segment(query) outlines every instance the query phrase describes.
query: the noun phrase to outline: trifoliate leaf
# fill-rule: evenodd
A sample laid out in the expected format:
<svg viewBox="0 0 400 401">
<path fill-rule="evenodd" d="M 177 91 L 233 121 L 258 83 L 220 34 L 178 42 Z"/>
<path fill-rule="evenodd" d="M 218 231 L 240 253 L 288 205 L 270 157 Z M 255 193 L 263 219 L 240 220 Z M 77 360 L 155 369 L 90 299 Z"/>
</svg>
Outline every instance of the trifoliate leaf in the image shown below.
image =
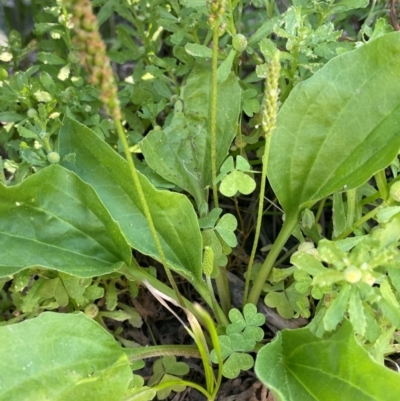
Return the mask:
<svg viewBox="0 0 400 401">
<path fill-rule="evenodd" d="M 237 239 L 234 233 L 237 227 L 237 221 L 235 216 L 231 214 L 227 213 L 221 217 L 220 221 L 216 225 L 215 229 L 221 236 L 224 241 L 231 247 L 235 247 L 237 244 Z"/>
<path fill-rule="evenodd" d="M 234 171 L 222 179 L 219 190 L 224 195 L 228 197 L 232 197 L 238 192 L 247 195 L 251 193 L 255 190 L 256 186 L 255 180 L 251 176 L 247 175 L 240 171 L 234 170 Z"/>
</svg>

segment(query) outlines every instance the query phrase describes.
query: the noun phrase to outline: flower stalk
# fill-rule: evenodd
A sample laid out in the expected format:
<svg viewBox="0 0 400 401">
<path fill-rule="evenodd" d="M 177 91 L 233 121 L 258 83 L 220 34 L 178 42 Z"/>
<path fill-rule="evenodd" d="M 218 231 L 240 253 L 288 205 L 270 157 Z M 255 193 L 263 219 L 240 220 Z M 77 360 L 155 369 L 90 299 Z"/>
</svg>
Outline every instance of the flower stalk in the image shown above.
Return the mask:
<svg viewBox="0 0 400 401">
<path fill-rule="evenodd" d="M 255 235 L 248 265 L 244 293 L 243 304 L 247 304 L 247 299 L 251 274 L 259 239 L 263 213 L 268 161 L 269 157 L 270 146 L 273 130 L 275 129 L 278 110 L 279 94 L 279 86 L 278 82 L 280 74 L 280 66 L 279 51 L 276 51 L 269 65 L 265 89 L 262 119 L 262 127 L 265 137 L 265 144 L 264 153 L 262 159 L 262 171 L 257 220 L 256 224 Z"/>
<path fill-rule="evenodd" d="M 133 160 L 121 121 L 121 114 L 120 103 L 118 98 L 117 87 L 114 77 L 109 58 L 106 53 L 106 47 L 100 35 L 97 19 L 93 12 L 90 0 L 64 0 L 65 5 L 73 11 L 73 16 L 72 21 L 75 33 L 74 43 L 79 51 L 81 59 L 81 63 L 89 73 L 89 82 L 93 85 L 99 87 L 100 93 L 100 98 L 108 114 L 112 117 L 127 160 L 133 181 L 140 200 L 142 211 L 146 218 L 160 258 L 170 283 L 174 291 L 181 306 L 185 306 L 183 300 L 170 270 L 147 203 L 140 180 L 139 175 L 134 164 Z"/>
</svg>

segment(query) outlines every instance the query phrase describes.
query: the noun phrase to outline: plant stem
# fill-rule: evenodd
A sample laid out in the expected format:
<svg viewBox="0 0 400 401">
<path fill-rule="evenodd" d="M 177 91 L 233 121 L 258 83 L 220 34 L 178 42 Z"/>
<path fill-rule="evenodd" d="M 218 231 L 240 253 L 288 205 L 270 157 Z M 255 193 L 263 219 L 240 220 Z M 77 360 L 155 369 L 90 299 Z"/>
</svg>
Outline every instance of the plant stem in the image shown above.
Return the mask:
<svg viewBox="0 0 400 401">
<path fill-rule="evenodd" d="M 181 306 L 185 306 L 181 295 L 177 287 L 176 283 L 168 266 L 167 261 L 158 236 L 147 202 L 145 198 L 140 180 L 139 175 L 134 164 L 132 156 L 130 152 L 128 143 L 126 139 L 124 130 L 119 119 L 114 119 L 114 121 L 118 134 L 120 140 L 124 150 L 131 174 L 138 194 L 140 199 L 141 205 L 152 235 L 163 266 L 167 275 L 169 281 L 174 291 Z"/>
<path fill-rule="evenodd" d="M 173 380 L 169 381 L 163 382 L 153 387 L 149 388 L 150 387 L 145 387 L 140 390 L 135 391 L 133 395 L 125 397 L 123 401 L 151 399 L 151 398 L 146 397 L 146 393 L 150 392 L 159 391 L 171 387 L 178 386 L 186 386 L 194 388 L 204 395 L 208 401 L 214 401 L 215 397 L 208 393 L 204 388 L 200 386 L 195 383 L 183 380 Z"/>
<path fill-rule="evenodd" d="M 154 346 L 151 346 L 135 348 L 125 349 L 124 350 L 127 355 L 130 362 L 137 360 L 142 360 L 142 359 L 168 355 L 181 356 L 187 358 L 191 357 L 196 358 L 200 358 L 200 353 L 196 345 L 158 345 Z"/>
<path fill-rule="evenodd" d="M 276 124 L 276 120 L 278 109 L 279 90 L 278 83 L 280 72 L 279 52 L 276 52 L 271 62 L 268 67 L 268 74 L 265 89 L 262 120 L 262 125 L 265 136 L 265 142 L 264 153 L 262 159 L 262 171 L 258 210 L 255 235 L 247 271 L 247 275 L 244 290 L 243 305 L 246 305 L 252 269 L 256 251 L 258 244 L 260 233 L 263 214 L 265 190 L 267 175 L 267 171 L 272 134 Z"/>
<path fill-rule="evenodd" d="M 219 275 L 215 278 L 215 282 L 217 289 L 217 290 L 221 304 L 221 307 L 225 315 L 228 315 L 228 313 L 231 308 L 231 301 L 230 297 L 229 284 L 225 267 L 218 267 L 219 271 Z"/>
<path fill-rule="evenodd" d="M 145 279 L 156 289 L 179 302 L 176 293 L 169 287 L 160 281 L 133 262 L 132 267 L 124 266 L 118 271 L 129 279 L 141 282 L 142 283 Z M 212 308 L 217 320 L 218 324 L 223 325 L 228 325 L 229 321 L 218 304 L 213 305 L 209 291 L 207 287 L 204 283 L 198 282 L 193 284 L 194 288 L 197 290 L 205 302 Z M 184 305 L 184 307 L 194 314 L 195 317 L 203 324 L 202 317 L 194 306 L 192 302 L 182 297 Z"/>
<path fill-rule="evenodd" d="M 321 217 L 325 203 L 326 203 L 327 197 L 320 201 L 318 209 L 316 215 L 315 219 L 316 223 L 318 223 Z"/>
<path fill-rule="evenodd" d="M 388 199 L 389 193 L 386 177 L 385 170 L 383 169 L 376 173 L 374 177 L 382 200 L 386 201 Z"/>
<path fill-rule="evenodd" d="M 255 280 L 247 301 L 256 305 L 261 294 L 263 287 L 278 256 L 291 234 L 295 228 L 298 221 L 297 213 L 295 214 L 287 215 L 281 230 L 278 236 L 266 258 Z"/>
<path fill-rule="evenodd" d="M 253 245 L 248 265 L 243 298 L 243 305 L 245 305 L 247 300 L 252 269 L 258 244 L 261 228 L 262 218 L 263 214 L 264 200 L 266 181 L 267 171 L 268 158 L 270 146 L 271 138 L 271 133 L 266 135 L 266 140 L 264 154 L 262 159 L 263 163 L 261 181 L 261 185 L 259 199 L 258 212 L 256 226 L 255 234 L 254 238 Z"/>
<path fill-rule="evenodd" d="M 213 36 L 212 59 L 212 75 L 211 98 L 211 110 L 210 123 L 211 145 L 211 162 L 212 180 L 213 194 L 214 206 L 215 208 L 219 207 L 218 196 L 218 191 L 217 186 L 215 182 L 217 174 L 216 159 L 216 136 L 217 114 L 217 79 L 218 57 L 219 24 L 215 23 L 213 30 Z"/>
<path fill-rule="evenodd" d="M 347 227 L 351 227 L 353 225 L 355 213 L 356 193 L 356 189 L 351 189 L 347 191 L 346 190 L 347 200 Z"/>
<path fill-rule="evenodd" d="M 219 23 L 217 19 L 213 26 L 213 36 L 212 59 L 212 74 L 211 97 L 210 124 L 211 146 L 211 167 L 212 177 L 213 199 L 215 208 L 219 207 L 217 183 L 215 183 L 217 175 L 217 162 L 216 157 L 217 138 L 216 140 L 217 132 L 217 101 L 218 95 L 217 78 L 219 42 Z M 219 273 L 215 280 L 218 292 L 224 313 L 227 314 L 231 307 L 229 287 L 227 276 L 225 269 L 221 268 Z"/>
<path fill-rule="evenodd" d="M 228 0 L 229 14 L 229 29 L 232 36 L 236 35 L 236 29 L 234 21 L 233 14 L 234 9 L 232 5 L 232 0 Z"/>
<path fill-rule="evenodd" d="M 365 215 L 350 226 L 338 236 L 333 240 L 339 240 L 344 239 L 349 235 L 357 228 L 359 227 L 367 221 L 375 216 L 382 207 L 383 206 L 378 206 Z"/>
</svg>

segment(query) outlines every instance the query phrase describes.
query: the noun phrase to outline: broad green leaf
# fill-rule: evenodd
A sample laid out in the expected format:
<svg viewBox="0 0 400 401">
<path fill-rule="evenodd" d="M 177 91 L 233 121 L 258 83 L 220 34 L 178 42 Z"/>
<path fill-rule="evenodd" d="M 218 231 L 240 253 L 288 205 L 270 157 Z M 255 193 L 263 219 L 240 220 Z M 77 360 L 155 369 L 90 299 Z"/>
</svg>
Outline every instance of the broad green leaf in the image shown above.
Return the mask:
<svg viewBox="0 0 400 401">
<path fill-rule="evenodd" d="M 375 401 L 396 401 L 400 393 L 400 375 L 375 362 L 368 354 L 356 341 L 350 325 L 346 320 L 338 331 L 323 339 L 319 339 L 307 329 L 285 330 L 279 333 L 273 342 L 263 347 L 257 356 L 255 367 L 256 376 L 271 390 L 279 401 L 317 401 L 324 400 L 335 401 L 352 400 Z"/>
<path fill-rule="evenodd" d="M 181 96 L 182 100 L 177 101 L 173 118 L 170 125 L 161 130 L 152 130 L 140 144 L 141 148 L 146 159 L 151 168 L 164 178 L 189 192 L 195 198 L 198 208 L 202 202 L 207 202 L 207 187 L 212 185 L 211 168 L 211 139 L 209 133 L 209 106 L 211 82 L 211 72 L 209 66 L 198 65 L 188 77 L 185 86 L 183 86 Z M 231 73 L 226 80 L 218 85 L 218 97 L 216 163 L 218 169 L 226 157 L 230 146 L 236 134 L 241 102 L 241 89 L 235 76 Z"/>
<path fill-rule="evenodd" d="M 132 374 L 127 357 L 123 350 L 110 334 L 97 323 L 83 314 L 65 314 L 45 312 L 38 317 L 21 323 L 0 327 L 0 401 L 48 400 L 77 401 L 97 400 L 120 401 L 127 390 Z"/>
<path fill-rule="evenodd" d="M 319 274 L 323 273 L 327 270 L 318 259 L 314 255 L 304 252 L 297 252 L 293 254 L 290 260 L 292 264 L 296 266 L 301 271 L 307 272 L 310 276 L 316 276 Z"/>
<path fill-rule="evenodd" d="M 8 187 L 0 184 L 0 242 L 2 246 L 0 253 L 0 277 L 11 275 L 25 268 L 37 266 L 54 269 L 82 277 L 89 277 L 110 273 L 120 266 L 122 262 L 130 263 L 131 251 L 118 225 L 111 217 L 91 186 L 85 183 L 75 174 L 56 164 L 44 169 L 28 178 L 19 185 Z"/>
<path fill-rule="evenodd" d="M 121 229 L 131 246 L 141 252 L 159 260 L 159 256 L 146 219 L 143 214 L 139 197 L 135 187 L 126 161 L 104 142 L 91 130 L 72 119 L 67 117 L 59 135 L 59 153 L 63 156 L 74 154 L 74 161 L 64 160 L 62 164 L 79 175 L 82 179 L 93 187 L 113 218 L 120 224 Z M 172 268 L 192 280 L 201 278 L 202 241 L 197 218 L 192 205 L 186 196 L 172 192 L 156 190 L 145 177 L 139 174 L 144 193 L 154 221 L 155 226 L 168 262 Z"/>
<path fill-rule="evenodd" d="M 400 117 L 400 82 L 397 78 L 400 67 L 400 33 L 390 33 L 355 50 L 334 58 L 309 79 L 295 87 L 278 114 L 277 124 L 271 143 L 269 163 L 269 179 L 274 191 L 286 213 L 291 215 L 338 190 L 354 188 L 367 181 L 373 174 L 389 165 L 397 154 L 400 146 L 400 136 L 397 122 Z"/>
</svg>

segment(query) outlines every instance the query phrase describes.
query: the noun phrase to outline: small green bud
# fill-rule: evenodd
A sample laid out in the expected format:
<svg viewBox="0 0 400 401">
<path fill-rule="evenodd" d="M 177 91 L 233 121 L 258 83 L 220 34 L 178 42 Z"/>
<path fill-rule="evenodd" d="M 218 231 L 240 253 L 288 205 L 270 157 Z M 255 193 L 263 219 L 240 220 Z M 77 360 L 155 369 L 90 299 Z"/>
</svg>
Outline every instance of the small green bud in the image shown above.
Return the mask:
<svg viewBox="0 0 400 401">
<path fill-rule="evenodd" d="M 400 202 L 400 181 L 397 181 L 391 185 L 390 190 L 390 197 L 397 202 Z"/>
<path fill-rule="evenodd" d="M 371 273 L 368 272 L 363 275 L 362 281 L 366 283 L 370 286 L 373 286 L 375 282 L 375 278 L 374 277 Z"/>
<path fill-rule="evenodd" d="M 213 249 L 209 246 L 205 246 L 203 258 L 203 273 L 209 277 L 212 273 L 214 266 L 214 254 Z"/>
<path fill-rule="evenodd" d="M 34 118 L 38 113 L 36 109 L 32 108 L 30 108 L 29 110 L 28 108 L 27 114 L 28 118 Z"/>
<path fill-rule="evenodd" d="M 241 34 L 237 34 L 233 37 L 232 42 L 232 46 L 234 49 L 235 50 L 241 53 L 242 52 L 247 48 L 247 40 L 245 36 Z"/>
<path fill-rule="evenodd" d="M 6 69 L 2 68 L 0 68 L 0 81 L 3 81 L 7 79 L 8 77 L 8 73 Z"/>
<path fill-rule="evenodd" d="M 92 319 L 96 317 L 99 311 L 99 309 L 96 305 L 92 303 L 92 304 L 87 305 L 84 310 L 84 312 L 88 317 L 92 318 Z"/>
<path fill-rule="evenodd" d="M 303 228 L 307 228 L 311 229 L 315 223 L 315 218 L 314 214 L 311 210 L 307 208 L 302 212 L 302 216 L 301 223 Z"/>
<path fill-rule="evenodd" d="M 60 160 L 60 155 L 56 152 L 50 152 L 49 154 L 48 152 L 47 158 L 50 164 L 55 164 L 59 162 Z"/>
<path fill-rule="evenodd" d="M 75 64 L 80 62 L 81 58 L 80 53 L 77 51 L 73 51 L 68 54 L 68 61 L 71 63 Z"/>
</svg>

